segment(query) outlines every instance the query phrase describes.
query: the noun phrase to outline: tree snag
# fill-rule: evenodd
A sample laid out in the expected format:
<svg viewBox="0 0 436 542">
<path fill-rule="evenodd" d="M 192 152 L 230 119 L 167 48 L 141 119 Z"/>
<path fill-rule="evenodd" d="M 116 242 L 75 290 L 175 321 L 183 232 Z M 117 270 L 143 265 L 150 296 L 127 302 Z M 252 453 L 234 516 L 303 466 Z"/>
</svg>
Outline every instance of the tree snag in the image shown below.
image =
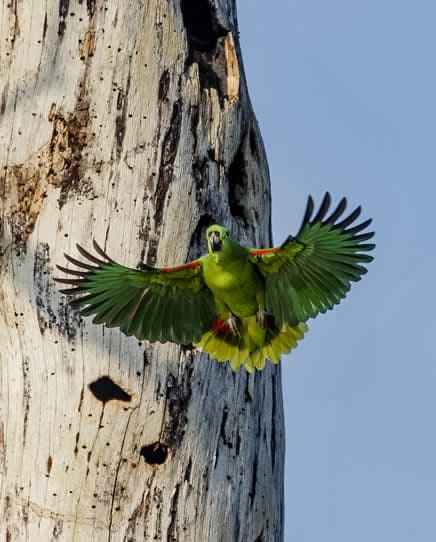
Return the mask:
<svg viewBox="0 0 436 542">
<path fill-rule="evenodd" d="M 190 349 L 170 344 L 141 344 L 115 330 L 94 326 L 69 306 L 52 280 L 65 252 L 75 254 L 75 242 L 89 249 L 93 238 L 118 262 L 134 267 L 139 259 L 158 266 L 181 264 L 205 251 L 204 231 L 212 223 L 226 224 L 248 246 L 270 245 L 270 197 L 268 171 L 261 137 L 249 100 L 239 47 L 235 0 L 152 0 L 137 2 L 49 0 L 42 4 L 0 0 L 0 362 L 1 380 L 0 455 L 0 536 L 2 540 L 184 541 L 278 541 L 282 540 L 284 431 L 279 367 L 269 365 L 261 374 L 233 373 L 228 364 L 220 364 Z"/>
</svg>

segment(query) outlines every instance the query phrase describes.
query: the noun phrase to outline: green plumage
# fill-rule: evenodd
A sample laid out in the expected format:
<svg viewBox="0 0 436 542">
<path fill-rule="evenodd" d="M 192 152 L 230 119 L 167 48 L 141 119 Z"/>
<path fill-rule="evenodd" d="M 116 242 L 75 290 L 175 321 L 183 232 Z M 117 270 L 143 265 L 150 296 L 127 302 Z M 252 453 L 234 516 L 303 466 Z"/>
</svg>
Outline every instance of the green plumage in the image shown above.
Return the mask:
<svg viewBox="0 0 436 542">
<path fill-rule="evenodd" d="M 291 236 L 279 247 L 268 249 L 250 249 L 240 245 L 230 237 L 229 230 L 216 224 L 207 229 L 208 253 L 197 260 L 177 267 L 159 269 L 142 264 L 135 269 L 124 267 L 111 260 L 94 241 L 97 257 L 78 246 L 78 251 L 89 261 L 83 262 L 66 255 L 67 260 L 79 268 L 74 270 L 58 267 L 75 278 L 55 279 L 73 287 L 62 292 L 75 297 L 70 303 L 82 306 L 83 316 L 95 315 L 93 322 L 111 327 L 118 326 L 127 336 L 134 335 L 140 340 L 193 344 L 219 361 L 229 361 L 235 371 L 242 363 L 248 371 L 263 368 L 267 359 L 277 364 L 281 355 L 290 351 L 304 335 L 307 320 L 327 311 L 344 298 L 352 283 L 359 280 L 366 271 L 364 265 L 373 259 L 367 253 L 376 246 L 365 242 L 374 236 L 373 232 L 362 233 L 371 221 L 353 225 L 360 213 L 360 207 L 342 219 L 347 204 L 344 197 L 328 217 L 331 196 L 327 192 L 316 215 L 312 217 L 314 209 L 313 200 L 309 198 L 302 225 L 296 237 Z"/>
</svg>

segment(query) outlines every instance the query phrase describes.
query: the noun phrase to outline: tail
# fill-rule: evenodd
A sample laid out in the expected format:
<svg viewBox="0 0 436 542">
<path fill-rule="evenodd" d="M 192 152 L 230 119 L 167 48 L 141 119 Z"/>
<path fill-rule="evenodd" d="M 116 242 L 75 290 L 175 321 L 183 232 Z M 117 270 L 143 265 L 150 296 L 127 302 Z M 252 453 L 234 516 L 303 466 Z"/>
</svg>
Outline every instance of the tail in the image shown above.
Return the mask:
<svg viewBox="0 0 436 542">
<path fill-rule="evenodd" d="M 303 322 L 295 326 L 285 325 L 281 330 L 277 327 L 272 317 L 268 319 L 266 327 L 262 327 L 257 321 L 256 316 L 252 316 L 238 321 L 238 333 L 234 334 L 225 320 L 218 319 L 209 331 L 204 334 L 199 342 L 194 345 L 201 350 L 208 353 L 219 362 L 229 361 L 233 370 L 238 370 L 240 366 L 244 365 L 247 371 L 251 373 L 254 369 L 263 370 L 267 359 L 276 364 L 278 363 L 282 354 L 286 354 L 296 347 L 298 341 L 302 339 L 307 329 L 307 325 Z"/>
</svg>

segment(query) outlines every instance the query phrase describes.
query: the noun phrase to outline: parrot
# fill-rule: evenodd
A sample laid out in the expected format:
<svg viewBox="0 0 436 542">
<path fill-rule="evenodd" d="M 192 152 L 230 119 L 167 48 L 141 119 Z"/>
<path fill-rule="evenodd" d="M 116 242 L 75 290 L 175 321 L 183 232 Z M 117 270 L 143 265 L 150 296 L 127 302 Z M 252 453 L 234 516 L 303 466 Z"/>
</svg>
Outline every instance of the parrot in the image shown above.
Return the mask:
<svg viewBox="0 0 436 542">
<path fill-rule="evenodd" d="M 289 235 L 280 246 L 269 248 L 247 248 L 233 238 L 229 229 L 220 225 L 210 225 L 206 232 L 208 253 L 193 261 L 172 267 L 156 268 L 141 262 L 134 268 L 125 267 L 111 259 L 94 240 L 94 255 L 77 244 L 77 248 L 84 261 L 65 254 L 66 260 L 77 267 L 73 269 L 57 265 L 58 269 L 72 277 L 54 279 L 61 283 L 68 284 L 68 288 L 59 291 L 72 297 L 71 305 L 80 307 L 82 316 L 94 315 L 93 323 L 119 328 L 127 336 L 135 336 L 139 341 L 168 342 L 193 346 L 220 362 L 228 362 L 235 372 L 242 366 L 250 373 L 256 370 L 263 370 L 267 360 L 276 365 L 283 354 L 289 353 L 305 335 L 308 319 L 330 310 L 345 297 L 353 282 L 359 281 L 367 271 L 365 265 L 374 259 L 366 253 L 374 249 L 375 243 L 365 243 L 375 235 L 373 231 L 365 231 L 372 219 L 355 224 L 361 213 L 360 206 L 344 218 L 348 200 L 342 198 L 330 214 L 331 196 L 327 191 L 316 213 L 313 197 L 309 196 L 301 226 L 296 236 Z"/>
</svg>

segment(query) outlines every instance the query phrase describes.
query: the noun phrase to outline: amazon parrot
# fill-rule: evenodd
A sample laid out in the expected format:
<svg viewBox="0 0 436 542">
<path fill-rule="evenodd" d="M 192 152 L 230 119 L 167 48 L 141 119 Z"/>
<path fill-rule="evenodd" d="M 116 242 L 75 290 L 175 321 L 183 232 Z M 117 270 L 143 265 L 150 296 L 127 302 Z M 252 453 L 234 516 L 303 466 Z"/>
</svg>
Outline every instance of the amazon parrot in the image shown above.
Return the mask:
<svg viewBox="0 0 436 542">
<path fill-rule="evenodd" d="M 365 231 L 372 219 L 356 224 L 361 208 L 344 217 L 347 201 L 344 197 L 329 215 L 331 197 L 327 192 L 318 210 L 314 215 L 314 202 L 310 195 L 299 232 L 295 237 L 289 236 L 279 247 L 259 249 L 243 247 L 232 237 L 228 228 L 218 225 L 211 225 L 206 231 L 208 252 L 198 259 L 175 267 L 155 268 L 140 262 L 136 269 L 125 267 L 115 262 L 93 241 L 97 257 L 76 245 L 85 262 L 65 254 L 66 259 L 79 269 L 57 268 L 73 277 L 55 279 L 71 287 L 60 291 L 74 297 L 70 304 L 82 307 L 81 314 L 85 316 L 94 315 L 93 323 L 119 328 L 128 336 L 134 335 L 139 340 L 192 344 L 220 362 L 229 361 L 235 372 L 242 364 L 248 372 L 264 369 L 266 359 L 278 364 L 281 355 L 291 351 L 307 330 L 307 320 L 331 309 L 345 297 L 352 283 L 358 281 L 367 270 L 363 265 L 374 259 L 366 253 L 376 245 L 366 243 L 375 233 Z"/>
</svg>

